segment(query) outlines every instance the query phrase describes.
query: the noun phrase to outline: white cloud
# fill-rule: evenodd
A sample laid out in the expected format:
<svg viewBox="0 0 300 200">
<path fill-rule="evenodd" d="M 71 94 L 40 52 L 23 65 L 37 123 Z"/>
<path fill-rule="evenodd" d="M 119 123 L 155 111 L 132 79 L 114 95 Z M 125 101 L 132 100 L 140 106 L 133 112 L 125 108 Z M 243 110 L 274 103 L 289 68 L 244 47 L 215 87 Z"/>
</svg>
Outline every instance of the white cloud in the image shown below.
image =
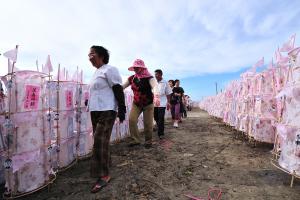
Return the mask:
<svg viewBox="0 0 300 200">
<path fill-rule="evenodd" d="M 93 70 L 87 58 L 89 47 L 94 44 L 106 46 L 111 52 L 111 64 L 119 67 L 122 74 L 129 75 L 127 69 L 135 58 L 142 58 L 152 71 L 157 68 L 162 68 L 168 76 L 184 77 L 206 73 L 218 73 L 235 71 L 253 64 L 261 57 L 265 56 L 266 60 L 270 59 L 277 45 L 282 44 L 292 33 L 300 33 L 299 23 L 295 19 L 300 18 L 299 12 L 300 4 L 296 1 L 263 1 L 257 0 L 248 2 L 240 0 L 232 1 L 227 0 L 219 1 L 206 0 L 202 1 L 189 1 L 179 0 L 153 1 L 139 0 L 125 1 L 117 0 L 107 1 L 89 0 L 85 1 L 59 0 L 46 1 L 30 0 L 25 1 L 11 0 L 1 0 L 0 21 L 1 26 L 0 39 L 0 53 L 13 48 L 16 44 L 20 44 L 19 57 L 17 67 L 25 69 L 30 68 L 35 70 L 35 60 L 39 58 L 39 63 L 44 63 L 47 55 L 51 55 L 54 66 L 60 64 L 74 71 L 77 65 L 85 71 L 86 78 L 90 77 Z M 4 74 L 6 70 L 6 60 L 0 56 L 0 74 Z"/>
</svg>

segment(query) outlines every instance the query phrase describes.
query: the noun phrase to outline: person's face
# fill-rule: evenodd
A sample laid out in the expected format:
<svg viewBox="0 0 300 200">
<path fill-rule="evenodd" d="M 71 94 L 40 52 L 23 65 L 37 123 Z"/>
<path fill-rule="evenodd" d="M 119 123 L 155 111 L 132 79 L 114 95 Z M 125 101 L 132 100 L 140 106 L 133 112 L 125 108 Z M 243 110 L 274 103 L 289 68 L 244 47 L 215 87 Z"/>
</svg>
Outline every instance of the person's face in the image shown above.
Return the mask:
<svg viewBox="0 0 300 200">
<path fill-rule="evenodd" d="M 177 81 L 175 84 L 176 87 L 179 87 L 180 85 L 180 81 Z"/>
<path fill-rule="evenodd" d="M 134 67 L 134 72 L 137 74 L 141 72 L 142 70 L 142 68 L 138 67 Z"/>
<path fill-rule="evenodd" d="M 170 81 L 168 82 L 170 87 L 172 88 L 173 87 L 173 83 Z"/>
<path fill-rule="evenodd" d="M 89 54 L 88 54 L 90 62 L 91 62 L 93 66 L 97 68 L 101 67 L 104 63 L 103 62 L 103 57 L 99 57 L 99 56 L 95 51 L 93 48 L 91 48 Z"/>
<path fill-rule="evenodd" d="M 155 73 L 155 77 L 157 81 L 161 81 L 162 79 L 162 75 L 160 73 L 156 72 Z"/>
</svg>

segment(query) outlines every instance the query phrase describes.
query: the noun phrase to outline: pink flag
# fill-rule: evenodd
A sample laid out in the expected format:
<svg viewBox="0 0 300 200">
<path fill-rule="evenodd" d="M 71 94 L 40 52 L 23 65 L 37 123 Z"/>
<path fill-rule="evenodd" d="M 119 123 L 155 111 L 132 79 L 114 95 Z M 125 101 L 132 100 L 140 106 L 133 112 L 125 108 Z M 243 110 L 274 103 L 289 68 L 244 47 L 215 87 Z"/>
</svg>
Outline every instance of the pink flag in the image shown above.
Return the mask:
<svg viewBox="0 0 300 200">
<path fill-rule="evenodd" d="M 80 75 L 80 82 L 82 85 L 83 81 L 83 70 L 81 70 Z"/>
<path fill-rule="evenodd" d="M 60 80 L 65 81 L 66 79 L 66 70 L 64 66 L 62 73 L 61 71 L 61 73 Z"/>
<path fill-rule="evenodd" d="M 59 63 L 58 68 L 57 75 L 53 78 L 60 81 L 65 81 L 65 77 L 64 70 L 66 69 L 62 70 L 61 68 Z"/>
<path fill-rule="evenodd" d="M 53 69 L 50 58 L 50 55 L 48 55 L 46 63 L 43 68 L 43 72 L 42 70 L 43 73 L 47 73 L 47 74 L 53 71 Z"/>
<path fill-rule="evenodd" d="M 280 59 L 280 55 L 281 55 L 279 51 L 279 46 L 278 49 L 275 51 L 275 55 L 274 56 L 277 63 Z"/>
<path fill-rule="evenodd" d="M 273 59 L 273 57 L 268 66 L 268 69 L 273 69 L 274 68 Z"/>
<path fill-rule="evenodd" d="M 72 76 L 72 81 L 76 82 L 80 81 L 77 79 L 79 78 L 78 75 L 78 66 L 76 70 Z"/>
<path fill-rule="evenodd" d="M 60 66 L 59 64 L 57 74 L 54 78 L 54 79 L 59 80 L 60 80 Z"/>
<path fill-rule="evenodd" d="M 65 81 L 66 80 L 65 77 L 65 69 L 64 67 L 62 71 L 60 68 L 60 64 L 59 67 L 59 80 L 61 81 Z"/>
<path fill-rule="evenodd" d="M 292 50 L 288 52 L 288 55 L 292 57 L 296 57 L 299 53 L 300 51 L 300 47 L 296 47 L 298 48 L 295 48 Z"/>
<path fill-rule="evenodd" d="M 275 53 L 275 55 L 276 63 L 281 64 L 286 64 L 289 60 L 289 58 L 287 57 L 282 56 L 282 55 L 279 50 L 279 48 L 278 48 Z"/>
<path fill-rule="evenodd" d="M 18 44 L 15 49 L 10 50 L 4 53 L 3 56 L 4 56 L 10 60 L 15 63 L 17 60 L 18 46 Z"/>
<path fill-rule="evenodd" d="M 294 47 L 295 40 L 296 34 L 292 35 L 289 40 L 290 41 L 288 41 L 282 45 L 282 47 L 280 49 L 281 52 L 287 52 L 293 49 Z"/>
<path fill-rule="evenodd" d="M 257 67 L 263 66 L 264 64 L 264 57 L 263 57 L 259 60 L 252 66 L 251 71 L 251 72 L 255 72 Z"/>
<path fill-rule="evenodd" d="M 253 67 L 259 67 L 264 65 L 264 57 L 263 57 L 258 61 L 257 62 Z"/>
</svg>

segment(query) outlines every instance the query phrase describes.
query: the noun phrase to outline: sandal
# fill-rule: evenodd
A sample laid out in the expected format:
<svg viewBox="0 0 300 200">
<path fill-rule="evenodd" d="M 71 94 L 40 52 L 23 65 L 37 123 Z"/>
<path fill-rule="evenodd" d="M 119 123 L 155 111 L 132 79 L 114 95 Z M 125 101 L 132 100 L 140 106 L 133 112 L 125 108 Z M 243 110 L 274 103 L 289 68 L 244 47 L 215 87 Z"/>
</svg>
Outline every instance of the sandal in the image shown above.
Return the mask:
<svg viewBox="0 0 300 200">
<path fill-rule="evenodd" d="M 91 193 L 96 193 L 98 192 L 103 188 L 108 185 L 109 182 L 111 178 L 110 177 L 106 180 L 105 180 L 101 178 L 99 178 L 91 190 Z"/>
</svg>

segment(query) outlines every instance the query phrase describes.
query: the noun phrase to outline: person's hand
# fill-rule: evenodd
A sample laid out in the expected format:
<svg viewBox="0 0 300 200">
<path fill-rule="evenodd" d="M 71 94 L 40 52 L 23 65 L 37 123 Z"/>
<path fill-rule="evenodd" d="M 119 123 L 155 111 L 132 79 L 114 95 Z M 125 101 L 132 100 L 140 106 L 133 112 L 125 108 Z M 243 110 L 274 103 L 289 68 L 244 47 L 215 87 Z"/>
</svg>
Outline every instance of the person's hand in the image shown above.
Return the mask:
<svg viewBox="0 0 300 200">
<path fill-rule="evenodd" d="M 167 110 L 170 110 L 170 106 L 171 107 L 169 102 L 168 104 L 167 102 Z"/>
</svg>

